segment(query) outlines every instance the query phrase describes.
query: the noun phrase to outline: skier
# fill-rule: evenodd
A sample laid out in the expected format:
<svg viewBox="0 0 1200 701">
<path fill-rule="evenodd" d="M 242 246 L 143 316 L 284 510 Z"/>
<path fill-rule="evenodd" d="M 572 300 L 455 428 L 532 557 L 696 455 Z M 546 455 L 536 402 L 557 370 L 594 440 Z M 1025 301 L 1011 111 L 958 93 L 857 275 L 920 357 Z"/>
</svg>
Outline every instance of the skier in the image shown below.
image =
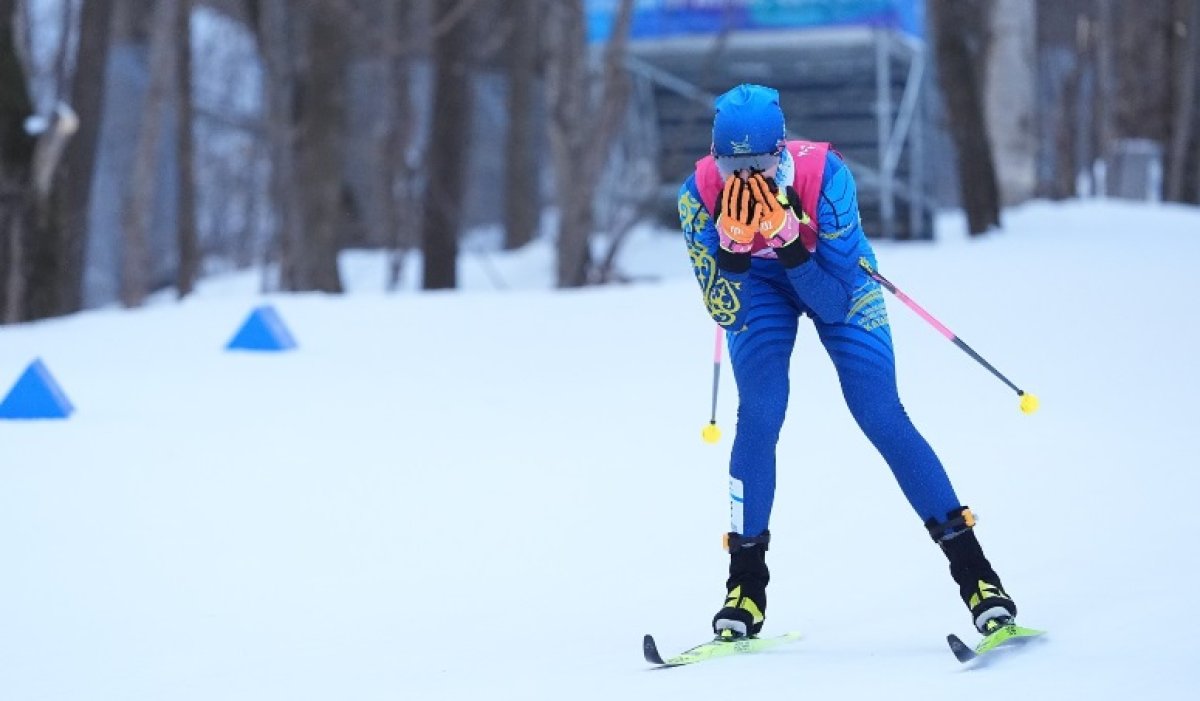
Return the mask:
<svg viewBox="0 0 1200 701">
<path fill-rule="evenodd" d="M 867 275 L 860 261 L 876 267 L 875 255 L 861 227 L 854 179 L 842 158 L 828 143 L 788 140 L 777 90 L 745 83 L 720 96 L 715 103 L 711 150 L 681 187 L 678 203 L 682 232 L 710 316 L 727 331 L 729 353 L 739 393 L 737 428 L 730 459 L 731 530 L 725 538 L 730 560 L 726 599 L 711 623 L 718 637 L 754 636 L 762 629 L 767 605 L 769 522 L 776 481 L 776 449 L 789 395 L 789 363 L 801 316 L 808 315 L 838 374 L 844 398 L 856 422 L 887 463 L 906 498 L 949 561 L 949 569 L 976 628 L 984 635 L 1012 622 L 1018 610 L 975 538 L 973 512 L 960 502 L 939 459 L 909 419 L 898 397 L 891 334 L 880 285 Z"/>
</svg>

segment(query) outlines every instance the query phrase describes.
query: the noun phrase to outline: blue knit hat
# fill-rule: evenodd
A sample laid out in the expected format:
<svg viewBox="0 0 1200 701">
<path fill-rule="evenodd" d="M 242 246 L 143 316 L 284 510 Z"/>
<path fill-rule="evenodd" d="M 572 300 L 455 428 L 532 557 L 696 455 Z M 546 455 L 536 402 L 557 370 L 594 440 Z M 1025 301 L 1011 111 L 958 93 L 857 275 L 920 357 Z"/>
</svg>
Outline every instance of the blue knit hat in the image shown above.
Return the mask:
<svg viewBox="0 0 1200 701">
<path fill-rule="evenodd" d="M 712 154 L 719 159 L 724 156 L 738 156 L 756 154 L 777 154 L 786 144 L 786 129 L 784 116 L 779 103 L 779 93 L 771 88 L 750 84 L 741 84 L 717 98 L 715 102 L 716 113 L 714 118 L 712 134 Z"/>
</svg>

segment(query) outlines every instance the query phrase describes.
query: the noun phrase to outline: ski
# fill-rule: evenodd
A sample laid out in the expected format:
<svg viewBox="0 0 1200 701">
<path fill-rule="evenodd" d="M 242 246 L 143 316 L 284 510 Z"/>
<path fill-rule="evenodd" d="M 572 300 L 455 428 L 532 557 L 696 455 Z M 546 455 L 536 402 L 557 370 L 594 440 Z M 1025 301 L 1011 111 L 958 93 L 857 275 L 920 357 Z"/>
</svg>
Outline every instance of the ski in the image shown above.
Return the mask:
<svg viewBox="0 0 1200 701">
<path fill-rule="evenodd" d="M 760 652 L 800 638 L 800 632 L 791 632 L 768 638 L 748 637 L 729 639 L 718 637 L 689 649 L 672 657 L 663 658 L 652 635 L 645 635 L 643 641 L 643 653 L 646 661 L 660 668 L 671 668 L 737 654 Z"/>
<path fill-rule="evenodd" d="M 1011 648 L 1021 646 L 1043 635 L 1045 631 L 1027 628 L 1012 623 L 1001 627 L 986 636 L 973 648 L 966 644 L 956 634 L 948 634 L 947 639 L 950 648 L 958 661 L 965 664 L 978 659 L 999 648 Z"/>
</svg>

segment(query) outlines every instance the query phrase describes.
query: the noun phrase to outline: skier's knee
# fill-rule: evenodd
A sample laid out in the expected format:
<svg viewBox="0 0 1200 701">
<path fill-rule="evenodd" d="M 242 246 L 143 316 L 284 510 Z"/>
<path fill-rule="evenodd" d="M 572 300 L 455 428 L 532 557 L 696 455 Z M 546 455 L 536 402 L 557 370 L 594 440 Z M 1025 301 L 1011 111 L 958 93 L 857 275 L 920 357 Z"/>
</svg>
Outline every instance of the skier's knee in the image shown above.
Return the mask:
<svg viewBox="0 0 1200 701">
<path fill-rule="evenodd" d="M 774 393 L 759 394 L 751 398 L 743 398 L 738 407 L 738 432 L 747 431 L 766 436 L 773 435 L 777 436 L 781 431 L 784 420 L 786 408 L 786 391 L 781 396 Z"/>
</svg>

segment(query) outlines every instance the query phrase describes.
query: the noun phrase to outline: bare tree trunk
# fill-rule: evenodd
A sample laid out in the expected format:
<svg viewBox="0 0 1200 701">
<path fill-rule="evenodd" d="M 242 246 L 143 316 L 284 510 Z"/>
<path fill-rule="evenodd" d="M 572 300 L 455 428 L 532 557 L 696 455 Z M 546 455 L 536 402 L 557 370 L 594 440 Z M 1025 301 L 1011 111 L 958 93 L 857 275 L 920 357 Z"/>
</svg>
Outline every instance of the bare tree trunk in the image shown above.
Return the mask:
<svg viewBox="0 0 1200 701">
<path fill-rule="evenodd" d="M 335 0 L 312 0 L 312 13 L 306 49 L 307 61 L 303 62 L 304 80 L 298 103 L 300 115 L 298 123 L 296 164 L 301 177 L 300 185 L 304 194 L 300 205 L 306 233 L 291 265 L 292 279 L 285 278 L 286 290 L 301 291 L 343 292 L 338 268 L 339 230 L 342 219 L 343 166 L 348 45 L 346 19 Z"/>
<path fill-rule="evenodd" d="M 33 110 L 15 42 L 13 22 L 18 3 L 4 0 L 0 8 L 0 124 L 0 199 L 0 321 L 11 322 L 43 318 L 77 311 L 82 305 L 83 252 L 87 212 L 106 61 L 111 0 L 100 0 L 84 4 L 73 79 L 68 74 L 70 41 L 63 40 L 54 61 L 55 88 L 60 100 L 49 116 L 47 128 L 35 137 L 24 131 L 24 121 Z M 64 6 L 65 33 L 71 32 L 76 12 Z"/>
<path fill-rule="evenodd" d="M 1037 3 L 1037 31 L 1039 51 L 1040 75 L 1045 82 L 1039 91 L 1039 114 L 1043 127 L 1038 157 L 1041 164 L 1053 166 L 1039 170 L 1040 179 L 1039 194 L 1057 199 L 1076 197 L 1079 184 L 1078 177 L 1090 164 L 1091 157 L 1085 152 L 1090 146 L 1091 132 L 1095 121 L 1093 107 L 1083 102 L 1090 95 L 1091 79 L 1094 75 L 1093 44 L 1094 22 L 1090 14 L 1094 9 L 1094 0 L 1064 0 L 1053 3 Z"/>
<path fill-rule="evenodd" d="M 83 285 L 91 196 L 104 102 L 114 0 L 88 0 L 81 5 L 79 36 L 69 94 L 72 108 L 79 118 L 79 129 L 66 148 L 64 166 L 58 173 L 56 200 L 62 216 L 62 250 L 58 256 L 60 275 L 56 281 L 48 283 L 59 291 L 54 305 L 45 311 L 49 314 L 65 314 L 80 310 L 83 305 Z"/>
<path fill-rule="evenodd" d="M 0 242 L 4 242 L 4 249 L 0 251 L 0 269 L 3 287 L 0 291 L 0 303 L 4 305 L 1 310 L 0 324 L 9 324 L 21 322 L 25 316 L 22 303 L 25 295 L 26 279 L 23 241 L 27 231 L 26 209 L 22 200 L 14 195 L 10 173 L 6 172 L 0 178 L 0 188 L 4 188 L 2 196 L 4 200 L 0 205 Z"/>
<path fill-rule="evenodd" d="M 140 307 L 149 291 L 149 275 L 151 264 L 149 249 L 149 229 L 152 223 L 153 205 L 155 200 L 158 162 L 157 158 L 166 108 L 177 73 L 176 66 L 177 54 L 173 47 L 177 40 L 180 0 L 159 0 L 152 19 L 150 54 L 150 81 L 143 105 L 132 174 L 123 217 L 124 229 L 120 289 L 121 303 L 127 307 Z"/>
<path fill-rule="evenodd" d="M 249 14 L 257 21 L 257 33 L 267 73 L 265 82 L 271 161 L 271 190 L 276 214 L 280 285 L 284 290 L 342 292 L 337 263 L 339 247 L 338 234 L 341 208 L 345 89 L 348 54 L 346 27 L 348 20 L 337 0 L 263 0 L 251 4 Z"/>
<path fill-rule="evenodd" d="M 388 290 L 394 290 L 399 286 L 405 252 L 420 246 L 422 221 L 422 199 L 419 193 L 421 173 L 414 163 L 420 161 L 413 156 L 418 147 L 418 109 L 411 93 L 412 83 L 411 75 L 415 55 L 428 55 L 430 18 L 428 0 L 414 0 L 396 7 L 393 3 L 383 0 L 390 9 L 385 26 L 391 28 L 390 36 L 402 38 L 399 43 L 391 42 L 388 59 L 394 82 L 394 123 L 390 131 L 386 151 L 390 159 L 387 208 L 389 260 L 386 284 Z"/>
<path fill-rule="evenodd" d="M 1200 63 L 1200 3 L 1195 0 L 1175 0 L 1175 15 L 1176 38 L 1180 45 L 1173 62 L 1176 69 L 1170 73 L 1177 77 L 1175 88 L 1175 110 L 1172 116 L 1171 137 L 1167 159 L 1166 199 L 1172 201 L 1182 201 L 1184 197 L 1186 169 L 1188 158 L 1188 145 L 1193 137 L 1196 106 L 1197 63 Z M 1180 38 L 1178 31 L 1184 32 Z"/>
<path fill-rule="evenodd" d="M 441 30 L 435 35 L 433 48 L 434 76 L 433 117 L 429 149 L 438 156 L 430 160 L 425 203 L 423 233 L 423 289 L 455 288 L 457 284 L 456 269 L 459 237 L 462 219 L 462 192 L 466 182 L 466 170 L 468 166 L 472 87 L 468 57 L 471 46 L 471 26 L 468 13 L 459 11 L 465 0 L 456 3 L 442 2 L 435 16 L 435 25 Z"/>
<path fill-rule="evenodd" d="M 1088 42 L 1088 21 L 1081 16 L 1076 18 L 1075 44 L 1076 48 L 1075 62 L 1064 79 L 1061 101 L 1061 111 L 1055 135 L 1058 163 L 1052 196 L 1059 200 L 1076 196 L 1076 178 L 1083 164 L 1079 160 L 1079 151 L 1078 144 L 1083 74 Z"/>
<path fill-rule="evenodd" d="M 0 0 L 0 228 L 0 271 L 4 286 L 0 287 L 0 300 L 4 301 L 0 322 L 15 323 L 26 318 L 25 291 L 29 281 L 25 242 L 29 227 L 29 182 L 36 139 L 25 132 L 24 121 L 35 110 L 14 40 L 13 15 L 17 7 L 15 0 Z"/>
<path fill-rule="evenodd" d="M 388 0 L 373 0 L 368 25 L 362 29 L 371 37 L 372 58 L 379 63 L 378 109 L 372 131 L 374 150 L 370 187 L 372 222 L 376 240 L 382 243 L 389 257 L 384 282 L 386 290 L 394 290 L 399 283 L 404 251 L 418 245 L 420 224 L 418 200 L 411 187 L 415 174 L 409 162 L 409 151 L 416 133 L 416 113 L 411 94 L 410 68 L 420 43 L 418 37 L 424 34 L 419 26 L 425 18 L 417 2 L 399 3 Z"/>
<path fill-rule="evenodd" d="M 1011 206 L 1028 200 L 1035 195 L 1037 146 L 1035 127 L 1037 116 L 1036 94 L 1037 70 L 1035 43 L 1036 7 L 1027 0 L 993 0 L 989 21 L 987 49 L 983 54 L 986 73 L 984 103 L 1002 203 Z"/>
<path fill-rule="evenodd" d="M 935 48 L 940 88 L 946 104 L 950 131 L 956 147 L 956 161 L 959 169 L 961 194 L 970 234 L 979 235 L 1000 224 L 1000 204 L 993 157 L 989 142 L 982 102 L 980 79 L 982 73 L 978 48 L 982 41 L 981 18 L 986 16 L 985 5 L 975 0 L 930 0 L 928 10 L 935 39 Z"/>
<path fill-rule="evenodd" d="M 612 136 L 624 115 L 630 89 L 628 77 L 621 64 L 627 42 L 633 7 L 633 0 L 623 0 L 618 8 L 613 32 L 605 49 L 603 91 L 598 105 L 593 103 L 586 59 L 586 41 L 582 0 L 547 3 L 544 8 L 543 35 L 547 39 L 546 91 L 550 124 L 549 131 L 554 163 L 559 225 L 557 248 L 557 286 L 576 287 L 588 284 L 591 265 L 590 238 L 594 217 L 592 194 L 601 174 Z"/>
<path fill-rule="evenodd" d="M 1161 0 L 1153 3 L 1121 3 L 1113 19 L 1113 52 L 1121 59 L 1116 63 L 1113 105 L 1116 136 L 1127 138 L 1147 138 L 1164 145 L 1168 144 L 1172 113 L 1172 92 L 1177 82 L 1167 77 L 1177 75 L 1172 64 L 1172 50 L 1175 38 L 1171 0 Z M 1160 76 L 1151 81 L 1148 76 Z"/>
<path fill-rule="evenodd" d="M 1107 159 L 1111 154 L 1112 147 L 1116 137 L 1116 127 L 1113 106 L 1116 80 L 1113 57 L 1114 51 L 1114 36 L 1112 0 L 1096 0 L 1098 11 L 1096 23 L 1093 33 L 1093 47 L 1096 57 L 1096 81 L 1094 93 L 1095 137 L 1095 155 L 1100 159 Z"/>
<path fill-rule="evenodd" d="M 366 53 L 360 49 L 361 59 L 377 69 L 377 88 L 372 91 L 374 101 L 371 107 L 373 118 L 369 131 L 371 147 L 363 165 L 368 169 L 367 194 L 363 208 L 363 219 L 367 227 L 366 240 L 373 244 L 377 242 L 389 246 L 395 235 L 396 209 L 393 205 L 397 166 L 396 159 L 403 154 L 393 149 L 399 127 L 396 114 L 399 103 L 397 93 L 401 89 L 397 58 L 399 51 L 401 25 L 398 18 L 400 10 L 396 3 L 379 0 L 372 0 L 365 9 L 363 26 L 358 30 L 365 38 Z"/>
<path fill-rule="evenodd" d="M 276 261 L 280 266 L 279 281 L 282 286 L 290 275 L 288 265 L 295 255 L 301 222 L 297 189 L 294 144 L 296 137 L 293 111 L 298 87 L 297 73 L 294 61 L 297 27 L 302 25 L 306 16 L 302 3 L 290 10 L 288 0 L 252 0 L 250 15 L 257 20 L 256 31 L 265 68 L 264 84 L 267 133 L 270 168 L 270 190 L 275 226 L 274 242 L 267 257 Z"/>
<path fill-rule="evenodd" d="M 190 20 L 193 0 L 180 0 L 181 8 L 178 16 L 177 77 L 178 92 L 177 114 L 178 221 L 178 252 L 177 295 L 181 299 L 192 292 L 198 276 L 201 263 L 196 218 L 193 124 L 192 73 Z"/>
<path fill-rule="evenodd" d="M 507 5 L 512 29 L 507 50 L 507 66 L 508 88 L 507 100 L 508 132 L 505 142 L 505 162 L 507 171 L 504 179 L 506 190 L 504 220 L 504 248 L 508 250 L 517 249 L 531 241 L 539 226 L 541 207 L 539 170 L 535 148 L 538 132 L 534 100 L 537 77 L 539 46 L 538 0 L 512 0 Z"/>
<path fill-rule="evenodd" d="M 544 7 L 547 45 L 546 89 L 549 106 L 549 133 L 553 156 L 558 217 L 557 263 L 556 278 L 558 287 L 574 287 L 586 284 L 590 260 L 589 237 L 593 222 L 592 209 L 589 202 L 591 194 L 576 186 L 575 179 L 583 177 L 583 154 L 587 147 L 590 99 L 585 50 L 583 9 L 580 2 L 570 0 L 565 2 L 550 2 Z"/>
<path fill-rule="evenodd" d="M 28 262 L 25 244 L 29 227 L 29 191 L 35 139 L 25 131 L 24 120 L 33 113 L 33 105 L 16 44 L 14 28 L 15 0 L 0 0 L 0 228 L 0 269 L 3 285 L 0 289 L 4 324 L 26 320 L 26 291 L 28 284 Z"/>
</svg>

